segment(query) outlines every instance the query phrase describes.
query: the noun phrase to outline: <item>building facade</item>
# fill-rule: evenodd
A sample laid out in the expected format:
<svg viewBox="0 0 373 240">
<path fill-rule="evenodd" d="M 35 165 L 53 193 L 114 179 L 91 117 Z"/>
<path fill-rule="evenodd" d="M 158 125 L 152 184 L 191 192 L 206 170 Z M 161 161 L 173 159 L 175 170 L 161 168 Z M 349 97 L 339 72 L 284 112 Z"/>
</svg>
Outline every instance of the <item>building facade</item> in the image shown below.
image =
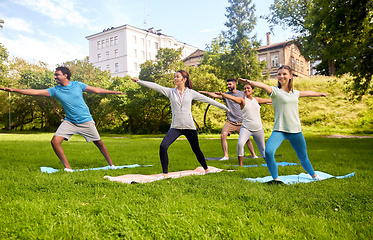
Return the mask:
<svg viewBox="0 0 373 240">
<path fill-rule="evenodd" d="M 270 36 L 267 32 L 267 46 L 261 46 L 258 51 L 258 61 L 266 61 L 267 63 L 265 70 L 264 69 L 263 74 L 268 74 L 269 72 L 270 77 L 276 77 L 278 68 L 283 65 L 287 65 L 291 67 L 293 71 L 293 75 L 297 77 L 309 77 L 310 73 L 310 65 L 306 58 L 301 55 L 298 46 L 292 41 L 287 41 L 279 43 L 273 44 L 270 43 Z"/>
<path fill-rule="evenodd" d="M 154 30 L 154 28 L 150 28 L 147 30 L 138 28 L 128 25 L 124 25 L 116 28 L 112 27 L 104 30 L 104 31 L 85 37 L 89 42 L 89 61 L 101 70 L 107 70 L 111 72 L 112 76 L 118 76 L 122 77 L 128 75 L 132 77 L 138 77 L 140 70 L 140 64 L 141 64 L 148 60 L 155 61 L 159 48 L 169 48 L 176 49 L 183 48 L 182 53 L 182 58 L 185 58 L 194 52 L 199 48 L 178 41 L 172 37 L 162 33 L 162 30 Z"/>
</svg>

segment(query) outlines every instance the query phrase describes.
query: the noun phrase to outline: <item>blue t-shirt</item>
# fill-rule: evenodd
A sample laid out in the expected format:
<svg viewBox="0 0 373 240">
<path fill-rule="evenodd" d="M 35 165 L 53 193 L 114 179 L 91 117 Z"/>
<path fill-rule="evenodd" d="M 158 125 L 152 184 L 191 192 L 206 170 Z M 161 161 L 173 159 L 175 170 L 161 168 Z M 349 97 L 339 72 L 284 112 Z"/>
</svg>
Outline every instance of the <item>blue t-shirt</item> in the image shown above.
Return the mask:
<svg viewBox="0 0 373 240">
<path fill-rule="evenodd" d="M 60 85 L 53 87 L 47 89 L 51 97 L 55 97 L 62 105 L 64 109 L 66 115 L 65 119 L 73 123 L 78 123 L 76 124 L 87 122 L 93 120 L 88 107 L 85 102 L 83 96 L 82 91 L 83 93 L 88 85 L 81 82 L 76 81 L 72 81 L 66 86 L 62 86 Z"/>
</svg>

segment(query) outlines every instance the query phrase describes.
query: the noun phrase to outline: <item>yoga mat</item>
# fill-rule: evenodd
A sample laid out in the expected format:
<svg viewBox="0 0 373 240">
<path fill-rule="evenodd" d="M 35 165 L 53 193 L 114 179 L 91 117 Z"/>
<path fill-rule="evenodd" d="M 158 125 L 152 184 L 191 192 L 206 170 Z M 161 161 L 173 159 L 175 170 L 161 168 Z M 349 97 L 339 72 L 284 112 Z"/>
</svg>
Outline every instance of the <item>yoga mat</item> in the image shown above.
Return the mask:
<svg viewBox="0 0 373 240">
<path fill-rule="evenodd" d="M 218 160 L 222 158 L 223 157 L 207 157 L 204 159 L 211 161 Z M 243 159 L 253 159 L 252 156 L 244 156 Z M 233 159 L 237 159 L 237 155 L 236 157 L 230 157 L 229 160 Z M 275 157 L 282 157 L 282 155 L 275 155 Z M 258 156 L 258 158 L 263 158 L 260 156 Z M 224 160 L 222 161 L 226 161 L 228 160 Z"/>
<path fill-rule="evenodd" d="M 298 165 L 297 163 L 281 162 L 277 163 L 276 161 L 276 165 L 279 166 L 283 167 L 284 166 L 293 166 Z M 267 167 L 267 164 L 262 164 L 260 165 L 244 165 L 241 167 L 256 167 L 260 166 Z M 240 165 L 233 165 L 231 166 L 237 167 Z"/>
<path fill-rule="evenodd" d="M 104 176 L 104 178 L 108 179 L 111 181 L 115 181 L 123 183 L 131 184 L 132 183 L 147 183 L 164 179 L 163 174 L 144 175 L 138 174 L 126 174 L 128 175 L 124 175 L 115 177 L 108 176 Z M 194 170 L 188 170 L 168 173 L 169 178 L 178 178 L 193 175 L 203 175 L 213 173 L 217 173 L 223 171 L 223 169 L 219 169 L 214 167 L 209 167 L 209 173 L 205 173 L 204 169 L 201 167 L 199 167 Z M 229 171 L 235 171 L 233 170 L 226 170 Z"/>
<path fill-rule="evenodd" d="M 94 170 L 112 170 L 109 165 L 105 167 L 92 168 L 86 169 L 73 169 L 73 172 L 83 171 Z M 134 165 L 130 165 L 116 166 L 117 169 L 127 168 L 144 167 L 149 167 L 153 165 L 146 165 L 132 164 Z M 55 169 L 51 167 L 40 167 L 42 173 L 43 172 L 50 173 L 54 173 L 60 171 L 59 169 Z"/>
<path fill-rule="evenodd" d="M 303 183 L 316 182 L 310 175 L 305 173 L 302 173 L 298 175 L 291 175 L 279 176 L 279 181 L 273 180 L 272 176 L 268 176 L 263 178 L 245 178 L 245 180 L 254 182 L 267 183 L 279 183 L 290 184 Z M 316 171 L 315 172 L 316 174 L 321 177 L 325 179 L 324 180 L 332 178 L 342 179 L 343 178 L 348 178 L 354 176 L 355 172 L 342 176 L 334 176 L 324 172 Z"/>
<path fill-rule="evenodd" d="M 223 157 L 207 157 L 204 159 L 212 161 L 221 159 Z M 244 156 L 243 159 L 247 159 L 252 158 L 252 156 Z M 237 159 L 237 157 L 231 157 L 228 159 Z M 258 156 L 258 158 L 263 158 L 260 156 Z M 222 161 L 226 161 L 228 160 L 224 160 Z"/>
</svg>

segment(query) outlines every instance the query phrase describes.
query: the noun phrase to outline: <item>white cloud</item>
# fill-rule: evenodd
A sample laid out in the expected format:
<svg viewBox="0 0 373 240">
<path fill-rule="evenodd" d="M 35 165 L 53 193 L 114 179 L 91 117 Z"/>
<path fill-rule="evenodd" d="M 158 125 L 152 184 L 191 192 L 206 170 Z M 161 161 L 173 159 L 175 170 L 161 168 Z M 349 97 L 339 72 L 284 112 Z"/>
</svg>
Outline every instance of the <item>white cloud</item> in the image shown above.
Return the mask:
<svg viewBox="0 0 373 240">
<path fill-rule="evenodd" d="M 65 41 L 60 38 L 53 36 L 47 36 L 45 41 L 41 41 L 37 39 L 24 36 L 25 35 L 18 34 L 14 39 L 10 39 L 6 38 L 0 36 L 0 41 L 5 47 L 12 56 L 19 57 L 28 61 L 41 61 L 53 67 L 61 63 L 66 61 L 70 61 L 76 59 L 83 59 L 87 55 L 83 53 L 87 51 L 80 46 L 73 45 Z"/>
<path fill-rule="evenodd" d="M 74 10 L 75 1 L 67 0 L 60 1 L 54 0 L 15 0 L 14 2 L 18 4 L 26 7 L 32 10 L 40 13 L 51 18 L 59 23 L 64 23 L 78 27 L 83 27 L 89 24 L 89 19 L 83 17 L 75 8 Z"/>
<path fill-rule="evenodd" d="M 4 25 L 8 30 L 8 28 L 11 29 L 18 31 L 26 32 L 29 33 L 33 33 L 32 26 L 32 24 L 21 18 L 5 17 L 3 19 L 5 23 Z"/>
</svg>

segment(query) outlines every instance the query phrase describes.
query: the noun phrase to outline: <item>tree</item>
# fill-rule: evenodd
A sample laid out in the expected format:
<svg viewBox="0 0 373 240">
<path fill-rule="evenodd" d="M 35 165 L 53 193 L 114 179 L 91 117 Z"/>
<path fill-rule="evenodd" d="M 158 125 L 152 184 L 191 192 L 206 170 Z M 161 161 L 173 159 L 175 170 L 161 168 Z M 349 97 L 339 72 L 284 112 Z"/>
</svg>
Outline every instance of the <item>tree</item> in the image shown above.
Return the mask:
<svg viewBox="0 0 373 240">
<path fill-rule="evenodd" d="M 275 0 L 270 9 L 270 14 L 263 17 L 269 22 L 275 25 L 287 26 L 298 33 L 297 37 L 301 45 L 302 55 L 311 60 L 321 60 L 322 64 L 319 67 L 325 66 L 326 70 L 320 70 L 331 75 L 335 74 L 339 76 L 349 72 L 354 78 L 354 82 L 350 88 L 354 96 L 360 99 L 362 95 L 369 94 L 373 94 L 372 84 L 373 72 L 373 43 L 371 37 L 373 33 L 373 2 L 370 0 L 295 0 L 291 1 L 279 0 Z"/>
<path fill-rule="evenodd" d="M 8 84 L 5 81 L 5 77 L 8 71 L 8 69 L 6 63 L 6 62 L 8 58 L 8 53 L 6 49 L 3 45 L 0 44 L 0 84 L 3 85 Z"/>
<path fill-rule="evenodd" d="M 226 16 L 228 21 L 224 24 L 229 30 L 222 31 L 222 35 L 214 39 L 212 43 L 206 47 L 206 53 L 202 62 L 205 65 L 209 64 L 215 67 L 215 73 L 218 78 L 225 79 L 233 77 L 236 78 L 240 77 L 245 78 L 249 78 L 257 81 L 262 79 L 262 73 L 265 67 L 265 63 L 260 63 L 257 58 L 257 49 L 259 48 L 260 44 L 255 35 L 251 37 L 251 34 L 256 24 L 255 9 L 255 4 L 252 4 L 251 0 L 229 0 L 230 6 L 226 8 L 227 12 Z"/>
</svg>

